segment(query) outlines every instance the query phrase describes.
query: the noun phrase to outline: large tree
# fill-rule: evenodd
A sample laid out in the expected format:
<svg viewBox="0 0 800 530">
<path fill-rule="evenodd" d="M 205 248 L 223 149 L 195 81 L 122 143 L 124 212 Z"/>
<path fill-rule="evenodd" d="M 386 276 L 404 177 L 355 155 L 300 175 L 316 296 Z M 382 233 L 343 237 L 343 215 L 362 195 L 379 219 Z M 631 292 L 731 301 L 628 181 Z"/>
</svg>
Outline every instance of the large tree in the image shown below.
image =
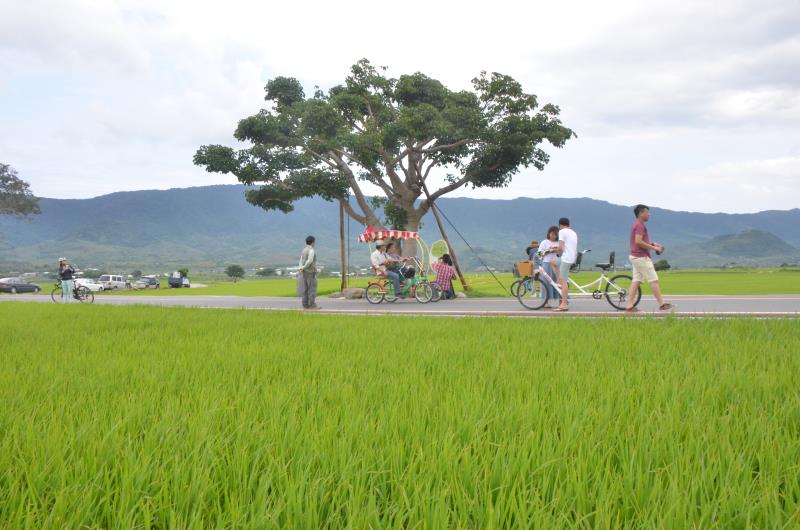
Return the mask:
<svg viewBox="0 0 800 530">
<path fill-rule="evenodd" d="M 250 146 L 239 150 L 221 145 L 201 145 L 193 160 L 211 172 L 231 173 L 249 187 L 245 195 L 249 202 L 268 210 L 292 211 L 294 200 L 315 195 L 341 202 L 349 215 L 361 224 L 418 230 L 421 219 L 437 198 L 464 186 L 496 188 L 506 186 L 521 168 L 532 166 L 542 171 L 550 158 L 541 147 L 544 140 L 559 148 L 575 134 L 559 120 L 559 108 L 551 103 L 540 106 L 535 95 L 527 93 L 511 76 L 484 72 L 472 81 L 473 90 L 451 91 L 439 81 L 420 73 L 391 78 L 364 58 L 353 66 L 345 81 L 325 92 L 317 88 L 309 98 L 296 78 L 276 77 L 265 84 L 267 107 L 239 122 L 234 137 Z M 424 193 L 430 175 L 446 176 L 442 186 Z M 367 182 L 381 190 L 383 196 L 371 197 L 362 188 Z M 377 217 L 381 205 L 387 220 Z"/>
<path fill-rule="evenodd" d="M 19 178 L 17 171 L 9 165 L 0 163 L 0 215 L 5 214 L 24 216 L 40 213 L 38 200 L 31 192 L 28 183 Z"/>
</svg>

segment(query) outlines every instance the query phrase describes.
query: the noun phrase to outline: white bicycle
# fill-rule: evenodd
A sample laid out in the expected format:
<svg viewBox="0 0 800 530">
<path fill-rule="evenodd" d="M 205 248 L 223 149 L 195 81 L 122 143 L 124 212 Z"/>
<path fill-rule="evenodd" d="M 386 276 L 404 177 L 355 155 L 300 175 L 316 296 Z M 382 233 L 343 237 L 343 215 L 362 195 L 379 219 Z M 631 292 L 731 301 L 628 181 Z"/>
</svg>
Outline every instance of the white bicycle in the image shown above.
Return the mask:
<svg viewBox="0 0 800 530">
<path fill-rule="evenodd" d="M 611 251 L 608 262 L 595 264 L 601 271 L 600 276 L 589 284 L 580 285 L 570 276 L 569 281 L 570 287 L 568 296 L 573 297 L 590 297 L 598 301 L 604 297 L 614 309 L 623 310 L 627 308 L 628 295 L 633 280 L 631 276 L 626 274 L 620 274 L 610 277 L 605 273 L 614 269 L 615 253 Z M 518 269 L 528 263 L 528 270 L 519 272 L 524 275 L 517 288 L 517 298 L 522 306 L 531 310 L 539 310 L 549 302 L 551 289 L 561 296 L 561 286 L 540 266 L 534 271 L 532 262 L 518 262 Z M 577 262 L 573 267 L 573 271 L 579 270 L 583 255 L 591 251 L 587 249 L 579 253 Z M 633 307 L 637 306 L 641 299 L 641 289 L 639 289 Z"/>
</svg>

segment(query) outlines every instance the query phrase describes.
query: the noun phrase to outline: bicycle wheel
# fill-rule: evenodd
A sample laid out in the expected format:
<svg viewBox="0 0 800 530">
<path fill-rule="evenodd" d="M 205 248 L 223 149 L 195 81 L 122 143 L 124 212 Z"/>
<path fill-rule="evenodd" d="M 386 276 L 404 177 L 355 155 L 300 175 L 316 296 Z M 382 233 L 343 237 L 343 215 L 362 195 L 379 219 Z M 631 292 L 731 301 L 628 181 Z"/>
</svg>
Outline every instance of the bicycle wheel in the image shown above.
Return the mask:
<svg viewBox="0 0 800 530">
<path fill-rule="evenodd" d="M 430 301 L 435 303 L 441 300 L 443 296 L 443 293 L 441 289 L 438 284 L 434 283 L 431 283 L 432 293 L 432 297 Z"/>
<path fill-rule="evenodd" d="M 414 291 L 414 295 L 416 299 L 419 303 L 427 303 L 431 301 L 433 296 L 433 289 L 430 283 L 424 282 L 419 282 L 415 287 Z"/>
<path fill-rule="evenodd" d="M 58 286 L 52 290 L 51 294 L 51 298 L 54 303 L 60 303 L 62 300 L 63 290 L 62 292 L 62 287 Z"/>
<path fill-rule="evenodd" d="M 622 274 L 612 277 L 608 282 L 605 289 L 605 296 L 610 305 L 619 310 L 625 310 L 627 307 L 628 297 L 631 287 L 632 281 L 632 277 L 628 275 Z M 633 304 L 633 307 L 637 306 L 642 298 L 641 287 L 637 293 L 636 299 Z"/>
<path fill-rule="evenodd" d="M 369 303 L 374 304 L 380 304 L 384 300 L 385 292 L 383 288 L 380 284 L 374 283 L 370 283 L 366 289 L 365 295 Z"/>
<path fill-rule="evenodd" d="M 93 292 L 86 287 L 79 287 L 75 289 L 74 294 L 75 298 L 81 302 L 88 303 L 94 303 L 94 296 Z"/>
<path fill-rule="evenodd" d="M 532 310 L 537 310 L 546 305 L 549 299 L 549 294 L 546 285 L 542 279 L 530 279 L 520 283 L 517 294 L 517 298 L 523 307 Z"/>
<path fill-rule="evenodd" d="M 513 297 L 517 297 L 518 295 L 518 291 L 520 286 L 523 282 L 523 279 L 516 279 L 511 285 L 509 289 Z"/>
</svg>

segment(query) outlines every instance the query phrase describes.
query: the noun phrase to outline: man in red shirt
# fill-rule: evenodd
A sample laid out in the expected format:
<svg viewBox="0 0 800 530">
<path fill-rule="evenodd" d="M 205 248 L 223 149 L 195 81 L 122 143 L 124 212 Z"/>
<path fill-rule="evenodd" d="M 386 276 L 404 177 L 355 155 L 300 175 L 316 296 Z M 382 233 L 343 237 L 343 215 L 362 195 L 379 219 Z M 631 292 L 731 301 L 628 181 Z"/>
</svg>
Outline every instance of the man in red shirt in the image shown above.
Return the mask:
<svg viewBox="0 0 800 530">
<path fill-rule="evenodd" d="M 629 259 L 632 266 L 633 280 L 628 298 L 628 304 L 625 311 L 629 313 L 639 312 L 637 308 L 632 305 L 637 297 L 640 285 L 644 281 L 648 282 L 659 305 L 659 310 L 666 311 L 672 309 L 673 305 L 665 302 L 661 292 L 658 280 L 658 276 L 651 258 L 650 250 L 655 250 L 659 255 L 663 250 L 663 246 L 650 241 L 648 231 L 645 223 L 649 221 L 650 215 L 649 207 L 640 203 L 633 209 L 636 219 L 632 227 L 630 235 L 630 254 Z"/>
</svg>

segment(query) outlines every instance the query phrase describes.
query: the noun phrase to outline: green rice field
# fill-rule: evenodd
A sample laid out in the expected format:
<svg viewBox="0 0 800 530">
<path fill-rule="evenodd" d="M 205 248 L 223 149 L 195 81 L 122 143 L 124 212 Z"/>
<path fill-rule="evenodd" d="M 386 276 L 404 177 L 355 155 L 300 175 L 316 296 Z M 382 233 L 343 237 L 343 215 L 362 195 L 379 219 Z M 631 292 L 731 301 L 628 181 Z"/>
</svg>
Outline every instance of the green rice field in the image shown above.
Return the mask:
<svg viewBox="0 0 800 530">
<path fill-rule="evenodd" d="M 749 270 L 716 271 L 712 270 L 660 272 L 660 282 L 665 293 L 672 294 L 800 294 L 800 269 L 753 269 Z M 215 280 L 209 281 L 201 280 L 207 287 L 192 289 L 168 289 L 118 292 L 113 294 L 140 296 L 159 295 L 179 295 L 183 296 L 202 295 L 275 296 L 295 296 L 295 280 L 288 278 L 248 279 L 236 282 Z M 508 288 L 515 279 L 512 274 L 497 274 L 500 285 L 490 274 L 468 274 L 468 281 L 473 287 L 468 294 L 472 297 L 510 296 L 500 284 Z M 324 295 L 340 290 L 340 278 L 322 277 L 319 281 L 319 294 Z M 582 272 L 573 276 L 579 284 L 587 284 L 599 276 L 599 272 Z M 351 280 L 351 286 L 365 287 L 370 278 L 360 277 Z M 460 286 L 456 281 L 456 286 L 460 291 Z M 650 289 L 645 285 L 645 293 Z M 631 272 L 618 271 L 627 274 Z"/>
<path fill-rule="evenodd" d="M 244 528 L 379 528 L 416 529 L 573 528 L 778 529 L 800 527 L 800 327 L 797 320 L 555 319 L 365 317 L 227 310 L 0 303 L 0 529 Z"/>
</svg>

